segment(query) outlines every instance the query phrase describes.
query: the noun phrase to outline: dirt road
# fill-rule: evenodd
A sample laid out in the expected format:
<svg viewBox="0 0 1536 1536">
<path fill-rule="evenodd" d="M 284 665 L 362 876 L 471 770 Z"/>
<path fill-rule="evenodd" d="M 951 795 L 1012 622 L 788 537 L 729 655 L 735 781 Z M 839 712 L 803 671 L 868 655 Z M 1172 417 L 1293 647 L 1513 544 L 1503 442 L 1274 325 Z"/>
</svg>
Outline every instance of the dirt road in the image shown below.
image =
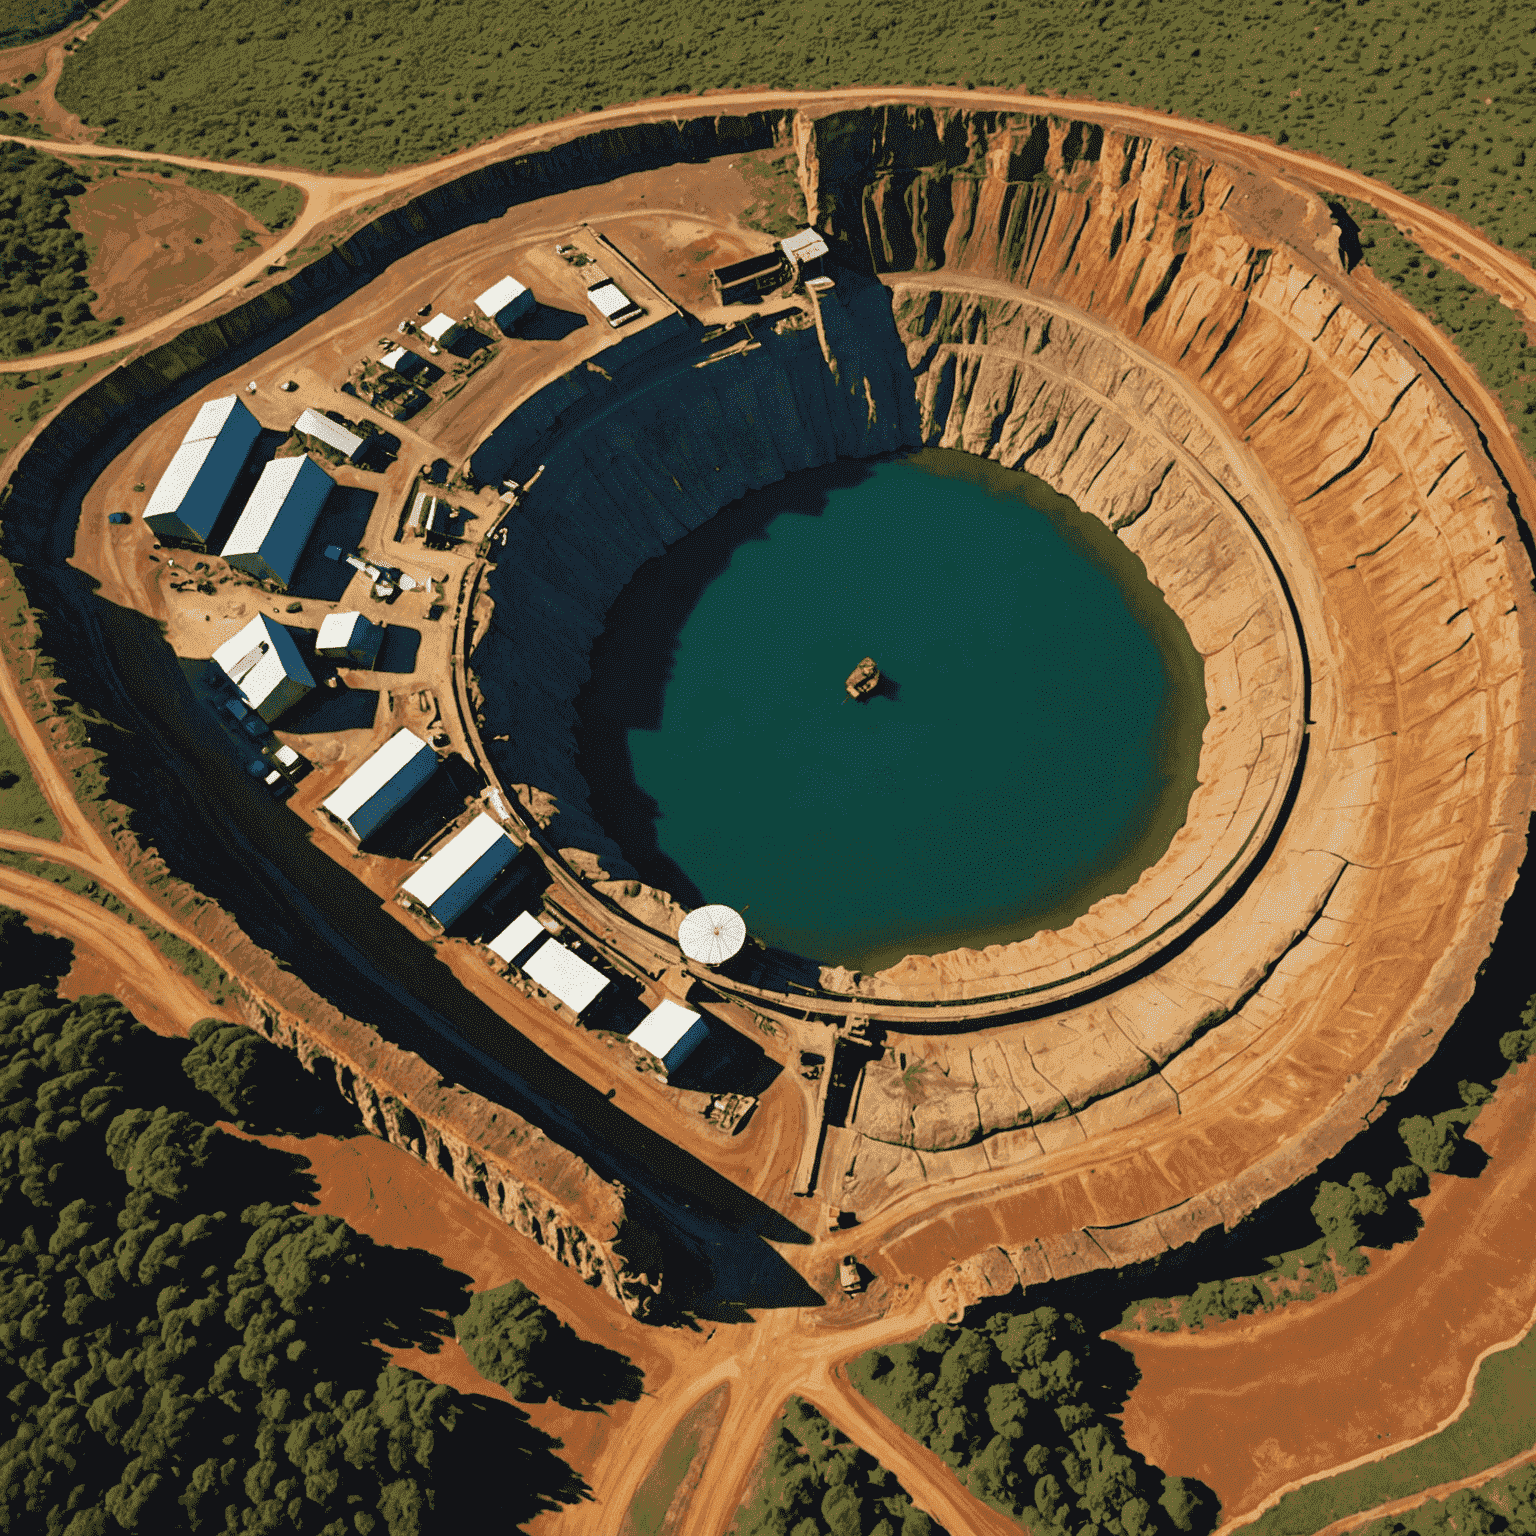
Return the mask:
<svg viewBox="0 0 1536 1536">
<path fill-rule="evenodd" d="M 0 902 L 26 914 L 35 924 L 73 942 L 77 952 L 76 971 L 98 983 L 64 988 L 68 996 L 90 991 L 110 991 L 143 1021 L 163 1032 L 184 1033 L 198 1020 L 221 1012 L 196 985 L 179 972 L 143 933 L 79 895 L 60 889 L 49 881 L 0 865 Z"/>
<path fill-rule="evenodd" d="M 295 224 L 255 260 L 164 317 L 91 346 L 48 355 L 50 363 L 90 359 L 182 328 L 203 308 L 265 273 L 266 266 L 304 245 L 319 226 L 372 200 L 381 203 L 397 194 L 420 191 L 450 171 L 453 175 L 610 126 L 695 116 L 703 109 L 721 111 L 817 109 L 891 101 L 925 101 L 941 106 L 1072 115 L 1152 133 L 1272 172 L 1289 175 L 1315 188 L 1361 197 L 1410 230 L 1427 252 L 1505 298 L 1527 318 L 1536 319 L 1536 273 L 1527 262 L 1485 239 L 1463 221 L 1422 204 L 1373 179 L 1347 170 L 1322 157 L 1167 113 L 1070 98 L 1034 96 L 1023 93 L 941 88 L 905 89 L 865 87 L 823 92 L 745 91 L 674 97 L 609 108 L 515 130 L 485 144 L 435 161 L 369 177 L 331 176 L 289 168 L 216 161 L 69 142 L 69 153 L 125 156 L 187 167 L 269 177 L 295 185 L 307 199 Z M 37 365 L 36 359 L 0 361 L 0 372 L 26 370 Z M 46 151 L 63 147 L 62 143 L 1 135 Z"/>
</svg>

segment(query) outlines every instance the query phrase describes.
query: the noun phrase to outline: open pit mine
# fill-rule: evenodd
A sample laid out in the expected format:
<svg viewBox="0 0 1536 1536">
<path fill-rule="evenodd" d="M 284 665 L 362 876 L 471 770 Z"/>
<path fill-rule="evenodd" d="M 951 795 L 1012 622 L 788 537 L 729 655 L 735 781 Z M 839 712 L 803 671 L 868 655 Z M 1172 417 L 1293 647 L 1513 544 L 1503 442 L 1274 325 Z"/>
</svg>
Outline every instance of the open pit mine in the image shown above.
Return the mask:
<svg viewBox="0 0 1536 1536">
<path fill-rule="evenodd" d="M 468 460 L 471 484 L 528 486 L 458 588 L 444 709 L 515 837 L 544 865 L 547 910 L 614 974 L 759 1032 L 782 1065 L 803 1049 L 832 1061 L 804 1124 L 795 1187 L 755 1229 L 764 1236 L 813 1226 L 811 1197 L 858 1212 L 872 1269 L 930 1286 L 942 1316 L 1018 1285 L 1146 1259 L 1248 1214 L 1340 1149 L 1429 1056 L 1469 995 L 1523 858 L 1532 787 L 1530 569 L 1510 486 L 1469 413 L 1340 260 L 1339 231 L 1317 191 L 1098 120 L 903 105 L 710 117 L 595 133 L 437 185 L 337 242 L 332 253 L 102 379 L 47 425 L 14 473 L 3 535 L 66 693 L 96 713 L 92 742 L 124 811 L 120 831 L 180 882 L 178 908 L 249 991 L 251 1020 L 337 1078 L 376 1132 L 402 1143 L 634 1312 L 688 1286 L 673 1255 L 708 1249 L 614 1108 L 572 1096 L 553 1106 L 528 1063 L 498 1066 L 440 1018 L 442 996 L 387 1001 L 376 977 L 345 987 L 337 976 L 384 964 L 372 929 L 334 947 L 313 899 L 312 858 L 252 842 L 248 878 L 209 870 L 195 844 L 219 807 L 205 794 L 174 824 L 162 804 L 187 771 L 185 735 L 130 673 L 161 641 L 148 624 L 126 625 L 67 559 L 91 487 L 153 422 L 354 306 L 380 276 L 429 267 L 439 241 L 568 190 L 773 147 L 794 149 L 807 222 L 825 238 L 830 279 L 758 300 L 751 322 L 687 312 L 605 338 L 602 350 L 487 406 Z M 609 608 L 637 570 L 729 503 L 798 469 L 925 446 L 959 449 L 1038 476 L 1120 537 L 1166 596 L 1203 659 L 1207 724 L 1187 819 L 1157 863 L 1067 927 L 1008 944 L 914 956 L 867 976 L 754 947 L 720 969 L 689 962 L 676 943 L 683 908 L 644 883 L 591 811 L 573 740 L 578 698 Z"/>
</svg>

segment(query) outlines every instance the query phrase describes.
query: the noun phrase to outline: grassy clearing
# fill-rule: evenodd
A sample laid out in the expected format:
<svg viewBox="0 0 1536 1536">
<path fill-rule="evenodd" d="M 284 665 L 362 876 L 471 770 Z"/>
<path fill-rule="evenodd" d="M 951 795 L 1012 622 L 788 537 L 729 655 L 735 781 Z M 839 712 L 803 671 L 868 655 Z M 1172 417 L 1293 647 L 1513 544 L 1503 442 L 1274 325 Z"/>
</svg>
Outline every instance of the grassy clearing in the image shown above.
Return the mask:
<svg viewBox="0 0 1536 1536">
<path fill-rule="evenodd" d="M 36 782 L 24 752 L 12 736 L 0 724 L 0 828 L 56 841 L 62 839 L 62 829 Z"/>
<path fill-rule="evenodd" d="M 712 1447 L 729 1394 L 729 1385 L 721 1384 L 696 1404 L 679 1424 L 655 1464 L 637 1490 L 618 1536 L 664 1536 L 676 1526 L 687 1503 L 674 1510 L 678 1495 L 696 1462 L 707 1455 Z"/>
<path fill-rule="evenodd" d="M 48 881 L 89 900 L 141 931 L 177 968 L 207 994 L 215 1004 L 222 1004 L 234 991 L 228 975 L 204 952 L 171 933 L 103 887 L 85 872 L 74 867 L 8 850 L 0 850 L 0 862 L 19 871 Z"/>
<path fill-rule="evenodd" d="M 1245 1536 L 1308 1536 L 1333 1521 L 1428 1488 L 1467 1477 L 1529 1449 L 1536 1440 L 1536 1332 L 1514 1348 L 1491 1356 L 1481 1366 L 1471 1404 L 1457 1422 L 1425 1441 L 1378 1461 L 1309 1485 L 1284 1497 L 1277 1506 L 1245 1529 Z"/>
<path fill-rule="evenodd" d="M 18 373 L 0 374 L 0 458 L 9 452 L 61 399 L 96 375 L 114 366 L 128 355 L 128 349 L 76 363 Z"/>
<path fill-rule="evenodd" d="M 227 198 L 262 224 L 268 231 L 275 232 L 292 225 L 305 200 L 299 188 L 284 182 L 252 175 L 244 176 L 224 172 L 193 170 L 156 161 L 94 157 L 77 165 L 76 169 L 83 177 L 90 177 L 94 168 L 97 179 L 118 172 L 139 172 L 182 183 L 194 189 Z"/>
<path fill-rule="evenodd" d="M 1507 1530 L 1517 1536 L 1536 1536 L 1536 1468 L 1528 1465 L 1482 1483 L 1479 1488 L 1458 1490 L 1442 1500 L 1429 1500 L 1397 1517 L 1381 1519 L 1371 1525 L 1357 1528 L 1366 1536 L 1405 1536 L 1410 1531 L 1419 1536 L 1473 1536 L 1500 1536 Z"/>
<path fill-rule="evenodd" d="M 804 225 L 807 213 L 804 196 L 798 180 L 798 160 L 793 151 L 757 151 L 738 156 L 734 164 L 753 193 L 754 201 L 741 216 L 741 223 L 778 239 L 793 234 Z"/>
</svg>

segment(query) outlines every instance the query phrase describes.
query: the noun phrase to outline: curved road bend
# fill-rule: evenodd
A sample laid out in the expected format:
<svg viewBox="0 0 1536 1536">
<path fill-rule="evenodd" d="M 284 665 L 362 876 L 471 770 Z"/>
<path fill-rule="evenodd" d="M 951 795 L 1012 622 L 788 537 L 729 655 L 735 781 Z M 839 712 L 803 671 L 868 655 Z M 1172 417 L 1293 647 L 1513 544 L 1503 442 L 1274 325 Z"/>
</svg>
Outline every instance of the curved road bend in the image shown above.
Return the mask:
<svg viewBox="0 0 1536 1536">
<path fill-rule="evenodd" d="M 423 164 L 373 176 L 338 176 L 287 168 L 131 150 L 107 145 L 0 136 L 47 152 L 122 157 L 273 179 L 294 185 L 305 193 L 306 203 L 294 225 L 252 262 L 160 319 L 91 346 L 0 363 L 0 372 L 27 371 L 45 357 L 49 366 L 101 356 L 183 327 L 199 310 L 265 274 L 266 267 L 300 246 L 322 224 L 373 199 L 421 190 L 450 171 L 457 174 L 610 126 L 697 116 L 703 110 L 738 111 L 829 107 L 917 101 L 943 106 L 1072 115 L 1190 144 L 1269 172 L 1294 175 L 1313 188 L 1355 195 L 1406 227 L 1433 258 L 1448 263 L 1510 302 L 1528 319 L 1536 320 L 1536 273 L 1528 262 L 1483 237 L 1463 220 L 1425 205 L 1370 177 L 1346 169 L 1323 157 L 1168 113 L 1066 97 L 1046 97 L 1017 92 L 944 88 L 906 89 L 861 87 L 826 91 L 734 91 L 656 99 L 523 127 L 483 144 Z"/>
</svg>

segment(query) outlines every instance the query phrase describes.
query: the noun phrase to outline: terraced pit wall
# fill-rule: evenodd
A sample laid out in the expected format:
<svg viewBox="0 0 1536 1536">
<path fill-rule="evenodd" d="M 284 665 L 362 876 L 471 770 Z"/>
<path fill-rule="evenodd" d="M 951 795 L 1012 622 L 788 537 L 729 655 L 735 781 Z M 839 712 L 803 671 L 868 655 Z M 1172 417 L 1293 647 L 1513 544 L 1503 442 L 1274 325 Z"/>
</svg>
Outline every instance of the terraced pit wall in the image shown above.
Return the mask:
<svg viewBox="0 0 1536 1536">
<path fill-rule="evenodd" d="M 961 1173 L 990 1147 L 1067 1119 L 1092 1136 L 1168 1110 L 1187 1115 L 1246 1093 L 1272 1150 L 1228 1179 L 1195 1160 L 1170 1179 L 1159 1210 L 1105 1211 L 1103 1226 L 1042 1240 L 1058 1271 L 1141 1257 L 1238 1218 L 1333 1153 L 1427 1057 L 1469 993 L 1523 854 L 1530 787 L 1527 566 L 1499 478 L 1466 417 L 1416 358 L 1345 304 L 1335 236 L 1320 203 L 1194 159 L 1173 145 L 1055 120 L 898 107 L 794 121 L 809 205 L 851 273 L 806 328 L 758 325 L 749 346 L 718 357 L 675 328 L 603 386 L 573 374 L 520 410 L 495 452 L 550 462 L 514 530 L 520 554 L 495 574 L 496 610 L 475 651 L 487 712 L 516 703 L 516 738 L 493 759 L 498 773 L 639 946 L 664 955 L 678 914 L 667 895 L 640 887 L 588 813 L 568 728 L 606 607 L 634 568 L 746 490 L 830 457 L 935 441 L 1035 469 L 1136 546 L 1203 650 L 1212 720 L 1190 825 L 1155 869 L 1059 936 L 909 961 L 874 978 L 822 971 L 807 990 L 814 1004 L 914 1019 L 891 1038 L 934 1069 L 920 1096 L 870 1073 L 856 1124 L 867 1148 Z M 6 547 L 48 610 L 89 616 L 89 601 L 47 552 L 91 468 L 189 389 L 298 322 L 292 291 L 243 310 L 164 353 L 158 395 L 109 394 L 115 374 L 69 408 L 42 466 L 29 454 L 6 517 Z M 330 268 L 342 286 L 373 274 L 346 266 L 414 247 L 432 210 L 465 220 L 496 179 L 480 172 L 357 235 Z M 143 793 L 130 820 L 256 933 L 273 916 L 234 886 L 216 886 Z M 56 626 L 48 642 L 91 707 L 121 719 L 109 672 Z M 273 941 L 317 993 L 327 986 L 324 958 L 284 932 Z M 998 1249 L 960 1286 L 1018 1281 L 1031 1261 Z M 786 131 L 780 118 L 742 131 L 737 148 Z M 602 165 L 601 134 L 569 164 Z M 923 1033 L 922 1014 L 945 1018 L 950 1040 Z M 1000 1022 L 964 1035 L 968 1012 Z M 1272 1075 L 1244 1078 L 1245 1054 Z"/>
</svg>

